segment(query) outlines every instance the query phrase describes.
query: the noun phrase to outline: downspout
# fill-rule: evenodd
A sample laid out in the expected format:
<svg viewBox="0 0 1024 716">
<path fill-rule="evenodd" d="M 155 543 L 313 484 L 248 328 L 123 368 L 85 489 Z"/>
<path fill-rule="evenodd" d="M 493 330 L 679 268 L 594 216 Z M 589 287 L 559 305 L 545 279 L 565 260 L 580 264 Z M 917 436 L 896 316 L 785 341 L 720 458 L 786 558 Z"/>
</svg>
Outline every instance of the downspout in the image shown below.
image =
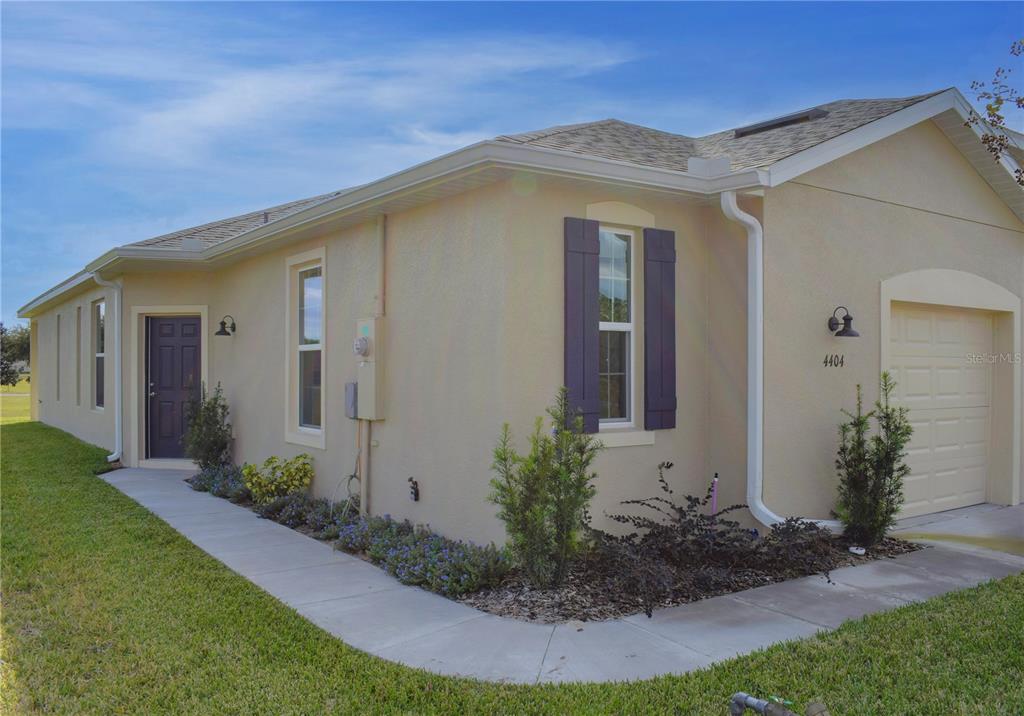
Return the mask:
<svg viewBox="0 0 1024 716">
<path fill-rule="evenodd" d="M 121 395 L 122 385 L 122 352 L 121 345 L 122 323 L 122 312 L 121 308 L 123 287 L 120 281 L 109 281 L 104 279 L 97 273 L 93 273 L 92 278 L 98 285 L 113 289 L 113 310 L 114 384 L 115 440 L 114 451 L 105 458 L 110 463 L 115 463 L 121 460 L 123 444 L 122 432 L 123 426 L 123 408 Z"/>
<path fill-rule="evenodd" d="M 757 218 L 738 207 L 736 191 L 730 190 L 721 193 L 721 208 L 727 218 L 742 225 L 747 231 L 747 477 L 746 498 L 750 512 L 758 521 L 767 526 L 782 522 L 784 518 L 772 511 L 763 500 L 764 357 L 764 338 L 763 334 L 764 302 L 763 228 Z M 833 530 L 842 529 L 838 522 L 830 520 L 814 520 L 820 526 Z"/>
</svg>

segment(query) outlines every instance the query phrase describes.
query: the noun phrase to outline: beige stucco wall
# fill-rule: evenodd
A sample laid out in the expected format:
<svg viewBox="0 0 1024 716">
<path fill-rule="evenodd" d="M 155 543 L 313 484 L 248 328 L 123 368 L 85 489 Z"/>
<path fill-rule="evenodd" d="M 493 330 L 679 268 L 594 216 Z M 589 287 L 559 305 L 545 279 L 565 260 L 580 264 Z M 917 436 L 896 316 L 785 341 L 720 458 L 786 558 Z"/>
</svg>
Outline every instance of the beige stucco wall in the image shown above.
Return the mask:
<svg viewBox="0 0 1024 716">
<path fill-rule="evenodd" d="M 866 402 L 876 399 L 880 360 L 880 287 L 882 280 L 922 268 L 948 268 L 974 273 L 1020 296 L 1024 279 L 1024 227 L 936 126 L 928 121 L 768 191 L 765 198 L 765 501 L 775 512 L 825 518 L 834 503 L 834 459 L 841 408 L 852 408 L 856 383 L 864 385 Z M 846 305 L 854 316 L 859 339 L 836 339 L 827 332 L 825 322 L 837 305 Z M 843 368 L 825 367 L 822 360 L 831 352 L 845 355 Z"/>
<path fill-rule="evenodd" d="M 32 357 L 30 390 L 34 417 L 69 432 L 91 443 L 110 449 L 114 447 L 113 374 L 112 348 L 112 306 L 108 290 L 94 284 L 86 291 L 32 319 Z M 104 361 L 106 394 L 104 409 L 94 408 L 94 365 L 92 315 L 93 302 L 106 298 L 107 316 L 107 356 Z M 60 319 L 60 344 L 58 352 L 57 339 L 58 315 Z M 81 309 L 81 327 L 77 332 L 78 309 Z"/>
<path fill-rule="evenodd" d="M 599 492 L 592 509 L 597 525 L 611 527 L 604 515 L 622 500 L 657 494 L 656 465 L 664 460 L 676 463 L 668 477 L 683 492 L 704 492 L 714 470 L 722 473 L 722 501 L 743 500 L 742 390 L 733 383 L 744 371 L 742 315 L 743 275 L 709 282 L 708 269 L 723 264 L 742 271 L 744 238 L 721 221 L 718 210 L 670 197 L 546 179 L 518 177 L 387 217 L 386 299 L 382 347 L 383 421 L 373 423 L 370 453 L 372 510 L 429 524 L 438 531 L 480 541 L 503 539 L 503 530 L 487 500 L 491 453 L 503 422 L 510 423 L 522 448 L 535 417 L 543 414 L 563 380 L 563 218 L 588 215 L 588 206 L 611 201 L 625 202 L 633 212 L 677 233 L 677 342 L 678 428 L 655 433 L 654 444 L 607 448 L 597 462 Z M 356 461 L 356 423 L 344 417 L 344 383 L 356 379 L 356 360 L 350 348 L 357 320 L 372 315 L 377 285 L 376 226 L 371 223 L 280 248 L 211 272 L 139 273 L 124 275 L 124 461 L 135 465 L 141 457 L 143 326 L 139 307 L 200 306 L 206 311 L 207 380 L 222 383 L 232 412 L 238 462 L 309 452 L 316 460 L 315 494 L 342 497 Z M 325 246 L 327 307 L 324 412 L 326 450 L 291 444 L 285 438 L 285 380 L 286 263 L 289 256 Z M 79 421 L 45 411 L 43 419 L 99 443 L 111 445 L 112 411 L 106 411 L 103 423 L 87 413 Z M 639 369 L 632 410 L 642 423 L 642 323 L 637 324 L 635 363 Z M 53 374 L 46 362 L 49 313 L 39 319 L 41 376 Z M 212 336 L 223 314 L 235 317 L 239 331 L 231 338 Z M 713 296 L 723 334 L 713 337 L 709 309 Z M 421 501 L 408 500 L 408 477 L 420 482 Z M 636 277 L 642 276 L 639 225 L 637 231 Z M 721 232 L 728 241 L 713 252 L 709 247 Z M 642 316 L 642 291 L 637 283 L 637 316 Z M 728 400 L 711 400 L 712 391 L 728 393 Z"/>
<path fill-rule="evenodd" d="M 385 266 L 387 293 L 380 354 L 383 421 L 373 423 L 370 456 L 372 510 L 429 524 L 443 533 L 479 541 L 504 539 L 487 497 L 492 448 L 503 422 L 510 422 L 520 447 L 563 380 L 563 218 L 587 215 L 606 202 L 628 203 L 621 216 L 641 216 L 677 235 L 677 429 L 656 432 L 653 444 L 610 447 L 598 458 L 598 494 L 592 510 L 597 526 L 611 527 L 604 515 L 622 500 L 657 495 L 656 465 L 671 459 L 670 481 L 681 492 L 702 493 L 715 471 L 721 478 L 720 505 L 746 501 L 746 235 L 741 228 L 725 220 L 715 201 L 702 205 L 666 195 L 535 176 L 521 176 L 388 216 Z M 762 218 L 765 228 L 765 498 L 777 512 L 826 517 L 834 497 L 833 457 L 839 408 L 849 406 L 857 381 L 867 386 L 870 400 L 879 369 L 879 285 L 883 279 L 919 268 L 954 268 L 975 273 L 1021 295 L 1023 227 L 936 128 L 926 123 L 744 202 L 744 208 Z M 289 244 L 209 272 L 127 274 L 124 278 L 124 380 L 141 375 L 142 322 L 130 320 L 140 306 L 196 305 L 205 308 L 208 382 L 221 382 L 232 410 L 238 462 L 309 452 L 316 461 L 315 494 L 341 498 L 356 461 L 356 423 L 344 417 L 344 384 L 357 378 L 351 346 L 357 320 L 374 314 L 379 256 L 375 224 L 368 223 Z M 326 253 L 326 321 L 323 406 L 327 446 L 322 451 L 285 440 L 287 258 L 322 246 Z M 82 407 L 53 399 L 52 331 L 56 311 L 69 315 L 63 332 L 73 332 L 73 306 L 101 295 L 98 288 L 35 319 L 40 419 L 112 448 L 113 411 L 90 412 L 84 387 Z M 125 389 L 124 459 L 134 465 L 140 456 L 141 390 Z M 850 307 L 862 338 L 844 341 L 828 336 L 824 322 L 839 303 Z M 224 314 L 234 315 L 239 331 L 231 338 L 212 336 Z M 831 351 L 846 354 L 843 369 L 824 368 L 822 358 Z M 635 365 L 642 366 L 643 324 L 637 324 Z M 420 482 L 421 502 L 408 500 L 408 477 Z M 634 396 L 634 414 L 642 416 L 642 369 Z M 112 360 L 107 359 L 108 385 L 112 385 Z M 73 370 L 61 367 L 65 385 Z"/>
</svg>

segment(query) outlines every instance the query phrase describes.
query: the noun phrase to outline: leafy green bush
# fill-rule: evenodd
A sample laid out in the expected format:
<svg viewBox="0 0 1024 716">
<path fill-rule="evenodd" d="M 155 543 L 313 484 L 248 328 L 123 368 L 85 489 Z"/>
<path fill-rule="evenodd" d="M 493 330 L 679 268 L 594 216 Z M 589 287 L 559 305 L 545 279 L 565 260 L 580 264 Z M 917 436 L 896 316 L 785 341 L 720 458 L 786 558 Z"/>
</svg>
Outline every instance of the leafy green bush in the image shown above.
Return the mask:
<svg viewBox="0 0 1024 716">
<path fill-rule="evenodd" d="M 204 384 L 199 393 L 193 393 L 186 404 L 185 410 L 187 422 L 186 431 L 182 439 L 186 455 L 194 460 L 203 471 L 231 463 L 231 455 L 232 429 L 229 420 L 229 409 L 224 398 L 220 382 L 212 393 L 208 395 Z"/>
<path fill-rule="evenodd" d="M 497 584 L 508 571 L 509 563 L 503 552 L 493 545 L 481 546 L 446 538 L 431 532 L 425 528 L 415 528 L 407 521 L 398 522 L 386 515 L 375 517 L 361 517 L 341 526 L 336 548 L 354 553 L 365 553 L 367 557 L 405 584 L 415 585 L 451 597 L 456 597 Z"/>
<path fill-rule="evenodd" d="M 896 385 L 888 372 L 883 372 L 880 381 L 880 396 L 873 410 L 864 414 L 861 387 L 857 386 L 856 412 L 843 411 L 850 420 L 840 425 L 840 442 L 836 462 L 839 479 L 838 499 L 835 514 L 844 526 L 846 536 L 857 544 L 871 546 L 882 540 L 894 522 L 903 502 L 903 480 L 911 472 L 905 461 L 906 449 L 913 432 L 908 419 L 908 408 L 891 405 L 891 395 Z M 877 433 L 869 436 L 871 418 L 877 422 Z"/>
<path fill-rule="evenodd" d="M 242 478 L 242 472 L 240 468 L 232 464 L 226 464 L 204 469 L 187 480 L 194 490 L 209 492 L 218 497 L 226 498 L 234 502 L 243 502 L 252 498 Z"/>
<path fill-rule="evenodd" d="M 253 501 L 259 504 L 266 504 L 276 498 L 307 489 L 313 477 L 312 459 L 310 455 L 304 453 L 284 462 L 278 456 L 270 456 L 260 468 L 250 464 L 243 465 L 242 472 L 245 483 L 252 494 Z"/>
<path fill-rule="evenodd" d="M 490 481 L 493 491 L 489 499 L 499 507 L 498 516 L 505 524 L 512 560 L 537 587 L 557 586 L 564 580 L 570 561 L 582 548 L 581 536 L 586 526 L 587 509 L 596 489 L 592 484 L 597 475 L 589 469 L 601 446 L 600 442 L 583 432 L 583 417 L 574 414 L 568 405 L 567 391 L 563 386 L 548 413 L 552 422 L 551 431 L 545 431 L 542 418 L 537 419 L 527 455 L 519 455 L 511 444 L 511 431 L 506 423 L 494 453 L 493 469 L 498 476 Z"/>
</svg>

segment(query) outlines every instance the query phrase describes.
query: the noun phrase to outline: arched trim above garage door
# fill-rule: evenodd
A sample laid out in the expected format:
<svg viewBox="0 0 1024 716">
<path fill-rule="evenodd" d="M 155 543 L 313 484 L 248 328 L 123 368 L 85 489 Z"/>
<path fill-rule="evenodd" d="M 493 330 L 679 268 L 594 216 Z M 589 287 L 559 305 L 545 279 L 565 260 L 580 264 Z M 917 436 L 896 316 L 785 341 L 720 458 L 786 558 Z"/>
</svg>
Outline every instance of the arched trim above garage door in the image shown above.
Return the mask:
<svg viewBox="0 0 1024 716">
<path fill-rule="evenodd" d="M 886 369 L 890 364 L 890 336 L 893 302 L 903 302 L 992 311 L 996 314 L 994 344 L 997 357 L 994 361 L 996 386 L 993 392 L 995 415 L 999 417 L 993 423 L 990 471 L 987 491 L 989 501 L 1000 504 L 1019 504 L 1021 494 L 1021 431 L 1022 427 L 1021 336 L 1021 299 L 1005 288 L 980 276 L 963 271 L 946 269 L 924 269 L 894 276 L 881 281 L 880 308 L 880 364 Z"/>
</svg>

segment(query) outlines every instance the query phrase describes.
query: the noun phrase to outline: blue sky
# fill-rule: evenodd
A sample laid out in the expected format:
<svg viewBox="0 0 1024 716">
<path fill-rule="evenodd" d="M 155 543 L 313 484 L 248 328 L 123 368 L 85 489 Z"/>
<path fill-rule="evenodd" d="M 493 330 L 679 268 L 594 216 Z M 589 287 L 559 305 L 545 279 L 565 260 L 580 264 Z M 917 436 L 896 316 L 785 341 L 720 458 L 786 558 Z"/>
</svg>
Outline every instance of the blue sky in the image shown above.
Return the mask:
<svg viewBox="0 0 1024 716">
<path fill-rule="evenodd" d="M 988 79 L 997 65 L 1010 66 L 1009 44 L 1024 33 L 1024 4 L 466 4 L 66 4 L 2 3 L 2 319 L 13 322 L 17 307 L 115 245 L 367 181 L 489 136 L 611 116 L 688 135 L 709 133 L 839 98 L 905 96 L 955 85 L 967 94 L 972 79 Z"/>
</svg>

